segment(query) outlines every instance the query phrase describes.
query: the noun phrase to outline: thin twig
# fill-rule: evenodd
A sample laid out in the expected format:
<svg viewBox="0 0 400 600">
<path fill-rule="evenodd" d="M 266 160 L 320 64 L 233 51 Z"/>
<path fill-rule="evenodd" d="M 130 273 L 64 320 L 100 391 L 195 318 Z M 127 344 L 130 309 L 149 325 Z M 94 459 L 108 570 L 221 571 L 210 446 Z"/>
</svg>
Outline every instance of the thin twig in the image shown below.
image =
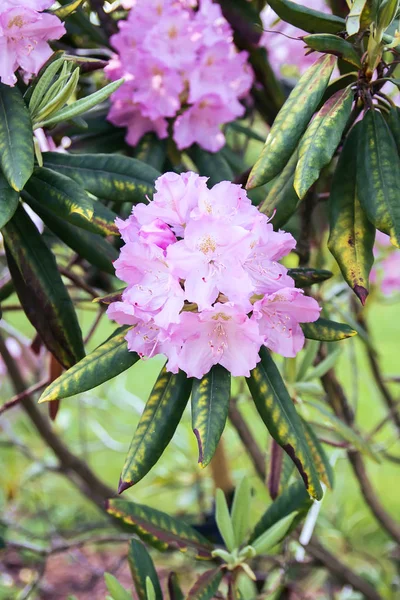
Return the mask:
<svg viewBox="0 0 400 600">
<path fill-rule="evenodd" d="M 128 541 L 132 538 L 132 534 L 126 534 L 114 535 L 106 534 L 88 538 L 88 537 L 76 540 L 59 542 L 54 542 L 46 547 L 28 542 L 19 542 L 7 541 L 7 547 L 19 551 L 28 551 L 41 556 L 47 557 L 51 555 L 67 552 L 81 547 L 87 545 L 94 545 L 112 543 L 124 543 Z"/>
<path fill-rule="evenodd" d="M 97 292 L 90 286 L 80 277 L 71 271 L 64 267 L 59 266 L 59 272 L 66 277 L 71 281 L 79 288 L 85 291 L 94 298 L 98 296 Z"/>
<path fill-rule="evenodd" d="M 48 378 L 47 378 L 35 384 L 28 388 L 24 391 L 16 395 L 0 407 L 0 414 L 1 414 L 17 405 L 24 399 L 30 396 L 34 393 L 40 391 L 47 386 L 50 382 Z"/>
</svg>

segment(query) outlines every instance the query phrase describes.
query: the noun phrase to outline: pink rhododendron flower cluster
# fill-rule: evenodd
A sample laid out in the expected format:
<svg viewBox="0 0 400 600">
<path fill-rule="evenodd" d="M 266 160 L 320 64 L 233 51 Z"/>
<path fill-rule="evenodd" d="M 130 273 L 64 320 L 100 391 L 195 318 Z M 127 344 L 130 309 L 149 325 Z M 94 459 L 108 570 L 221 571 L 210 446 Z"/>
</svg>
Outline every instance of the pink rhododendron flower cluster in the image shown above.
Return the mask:
<svg viewBox="0 0 400 600">
<path fill-rule="evenodd" d="M 53 53 L 47 41 L 58 39 L 66 32 L 64 26 L 57 16 L 41 12 L 54 4 L 54 0 L 0 0 L 0 81 L 7 85 L 14 86 L 17 80 L 15 72 L 18 68 L 22 69 L 26 79 L 37 74 L 39 70 Z"/>
<path fill-rule="evenodd" d="M 374 253 L 376 258 L 376 265 L 371 273 L 371 281 L 379 285 L 379 288 L 384 296 L 391 296 L 396 293 L 400 293 L 400 250 L 396 249 L 390 242 L 390 237 L 382 232 L 376 231 L 376 241 L 374 249 Z"/>
<path fill-rule="evenodd" d="M 173 137 L 179 149 L 184 149 L 195 143 L 212 152 L 216 152 L 224 145 L 225 139 L 220 127 L 242 115 L 245 109 L 239 100 L 247 94 L 253 81 L 253 74 L 247 62 L 247 52 L 237 52 L 232 40 L 232 30 L 222 15 L 221 8 L 210 0 L 191 1 L 185 0 L 136 0 L 123 3 L 127 7 L 132 6 L 127 19 L 119 22 L 119 32 L 111 37 L 112 46 L 118 53 L 110 62 L 106 70 L 111 80 L 125 76 L 125 83 L 112 95 L 112 107 L 107 118 L 114 124 L 128 128 L 126 141 L 134 146 L 146 132 L 153 131 L 162 139 L 168 136 L 169 120 L 174 119 L 172 129 Z"/>
<path fill-rule="evenodd" d="M 138 352 L 143 358 L 164 353 L 168 358 L 167 368 L 174 373 L 181 369 L 189 376 L 200 378 L 219 362 L 235 376 L 248 376 L 259 360 L 259 350 L 263 344 L 284 356 L 293 357 L 304 345 L 304 336 L 299 323 L 315 321 L 319 317 L 320 309 L 316 301 L 296 288 L 285 267 L 277 262 L 294 248 L 296 242 L 290 234 L 283 231 L 275 232 L 267 217 L 254 208 L 242 186 L 223 181 L 209 190 L 206 178 L 189 171 L 180 175 L 171 172 L 163 175 L 156 180 L 156 192 L 151 202 L 135 206 L 128 220 L 117 219 L 117 224 L 125 244 L 115 264 L 117 276 L 128 284 L 120 300 L 110 304 L 107 316 L 121 324 L 134 326 L 126 335 L 129 350 Z"/>
</svg>

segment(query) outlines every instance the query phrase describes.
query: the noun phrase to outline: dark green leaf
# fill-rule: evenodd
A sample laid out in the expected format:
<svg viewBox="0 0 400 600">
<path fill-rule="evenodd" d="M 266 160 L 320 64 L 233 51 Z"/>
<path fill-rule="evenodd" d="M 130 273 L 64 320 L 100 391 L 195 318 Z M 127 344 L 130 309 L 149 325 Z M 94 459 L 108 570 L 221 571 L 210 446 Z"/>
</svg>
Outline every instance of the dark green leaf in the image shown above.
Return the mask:
<svg viewBox="0 0 400 600">
<path fill-rule="evenodd" d="M 331 278 L 333 274 L 330 271 L 322 269 L 316 269 L 305 267 L 301 267 L 299 268 L 293 268 L 288 270 L 288 275 L 294 279 L 296 287 L 300 288 L 304 288 L 309 286 L 315 284 L 321 283 Z"/>
<path fill-rule="evenodd" d="M 179 583 L 178 578 L 175 572 L 171 572 L 168 579 L 168 586 L 169 596 L 170 600 L 185 600 L 184 595 L 180 587 Z"/>
<path fill-rule="evenodd" d="M 284 449 L 294 462 L 311 496 L 318 499 L 322 497 L 322 490 L 319 479 L 305 436 L 301 420 L 290 397 L 278 370 L 268 351 L 263 347 L 260 352 L 261 360 L 251 374 L 247 380 L 249 388 L 259 413 L 273 438 Z"/>
<path fill-rule="evenodd" d="M 208 186 L 211 187 L 220 182 L 225 180 L 228 181 L 233 181 L 234 177 L 232 170 L 225 158 L 219 153 L 211 153 L 204 150 L 196 144 L 188 153 L 191 158 L 197 167 L 200 175 L 208 177 Z"/>
<path fill-rule="evenodd" d="M 156 463 L 169 443 L 178 425 L 189 398 L 193 382 L 181 371 L 177 374 L 168 373 L 165 368 L 161 372 L 155 384 L 147 402 L 133 438 L 123 469 L 121 477 L 119 491 L 123 491 L 141 480 Z"/>
<path fill-rule="evenodd" d="M 337 33 L 345 29 L 345 20 L 336 16 L 311 9 L 301 4 L 295 3 L 288 0 L 269 0 L 269 4 L 282 20 L 298 28 L 311 33 Z"/>
<path fill-rule="evenodd" d="M 223 573 L 219 567 L 214 569 L 208 570 L 199 577 L 188 593 L 187 600 L 211 600 L 217 592 L 223 577 Z"/>
<path fill-rule="evenodd" d="M 158 577 L 151 557 L 142 543 L 134 539 L 129 542 L 128 561 L 132 577 L 138 597 L 138 600 L 147 600 L 146 587 L 146 578 L 149 577 L 153 585 L 155 593 L 156 600 L 163 600 L 163 597 Z"/>
<path fill-rule="evenodd" d="M 332 54 L 351 64 L 356 67 L 357 70 L 362 68 L 361 60 L 359 55 L 352 44 L 337 35 L 329 34 L 311 34 L 313 35 L 304 36 L 303 40 L 307 45 L 310 48 L 316 51 L 326 53 Z"/>
<path fill-rule="evenodd" d="M 215 365 L 211 369 L 201 380 L 193 379 L 193 384 L 191 404 L 192 408 L 192 427 L 197 439 L 199 448 L 199 462 L 203 468 L 208 465 L 213 456 L 225 426 L 229 407 L 230 395 L 230 373 L 223 367 L 219 365 Z"/>
<path fill-rule="evenodd" d="M 11 87 L 0 82 L 0 165 L 4 175 L 10 185 L 14 190 L 19 191 L 23 188 L 33 171 L 34 161 L 34 154 L 32 124 L 29 112 L 18 87 Z"/>
<path fill-rule="evenodd" d="M 320 318 L 316 321 L 311 323 L 302 323 L 301 326 L 304 334 L 306 338 L 321 341 L 330 342 L 339 341 L 353 336 L 358 333 L 347 324 L 337 322 L 322 318 Z"/>
<path fill-rule="evenodd" d="M 10 187 L 7 181 L 0 171 L 0 229 L 4 227 L 12 217 L 17 209 L 19 201 L 19 195 L 17 191 Z"/>
<path fill-rule="evenodd" d="M 320 478 L 327 487 L 332 489 L 334 484 L 334 475 L 332 467 L 320 442 L 310 425 L 303 418 L 303 425 L 308 445 Z"/>
<path fill-rule="evenodd" d="M 144 163 L 151 166 L 159 172 L 164 172 L 164 165 L 167 155 L 167 140 L 160 140 L 155 133 L 148 133 L 139 141 L 134 150 L 134 157 Z"/>
<path fill-rule="evenodd" d="M 398 107 L 391 107 L 391 108 L 387 117 L 387 122 L 392 134 L 396 144 L 398 152 L 400 156 L 400 115 Z"/>
</svg>

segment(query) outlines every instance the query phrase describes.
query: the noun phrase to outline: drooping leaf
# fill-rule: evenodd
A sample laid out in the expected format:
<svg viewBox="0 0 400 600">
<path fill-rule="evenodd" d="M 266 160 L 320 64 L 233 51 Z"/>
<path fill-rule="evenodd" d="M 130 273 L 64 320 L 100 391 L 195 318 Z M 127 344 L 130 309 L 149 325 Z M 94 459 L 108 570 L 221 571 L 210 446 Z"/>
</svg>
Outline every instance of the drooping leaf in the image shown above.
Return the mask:
<svg viewBox="0 0 400 600">
<path fill-rule="evenodd" d="M 192 427 L 197 439 L 199 448 L 199 462 L 202 467 L 207 466 L 211 460 L 213 456 L 225 426 L 229 407 L 230 395 L 230 385 L 231 379 L 230 374 L 225 368 L 220 365 L 215 365 L 211 369 L 201 380 L 193 379 L 193 384 L 191 401 L 192 415 Z"/>
<path fill-rule="evenodd" d="M 376 228 L 390 235 L 391 243 L 400 248 L 400 204 L 398 200 L 398 191 L 400 187 L 400 160 L 397 150 L 396 144 L 391 132 L 382 115 L 379 111 L 371 109 L 367 112 L 362 121 L 359 130 L 359 139 L 357 157 L 357 191 L 360 202 L 370 222 L 374 224 Z"/>
<path fill-rule="evenodd" d="M 257 409 L 261 417 L 275 441 L 284 449 L 294 462 L 310 495 L 318 499 L 322 498 L 322 490 L 317 472 L 310 453 L 301 420 L 290 397 L 278 370 L 268 351 L 263 347 L 260 352 L 261 360 L 251 374 L 247 380 L 249 388 Z"/>
<path fill-rule="evenodd" d="M 17 191 L 10 187 L 7 181 L 3 175 L 0 170 L 0 229 L 4 227 L 12 217 L 17 209 L 19 201 L 19 195 Z"/>
<path fill-rule="evenodd" d="M 314 340 L 329 342 L 339 341 L 357 335 L 356 331 L 346 324 L 337 322 L 322 318 L 320 318 L 316 321 L 311 323 L 302 323 L 301 327 L 306 338 Z"/>
<path fill-rule="evenodd" d="M 154 181 L 161 175 L 155 168 L 136 159 L 114 154 L 68 154 L 47 152 L 43 154 L 44 166 L 67 176 L 72 179 L 90 193 L 98 197 L 118 203 L 129 202 L 134 204 L 147 201 L 145 196 L 151 196 L 154 191 Z"/>
<path fill-rule="evenodd" d="M 2 230 L 7 248 L 7 258 L 10 270 L 18 296 L 28 318 L 39 334 L 46 347 L 65 368 L 70 367 L 85 356 L 81 331 L 73 305 L 59 273 L 54 256 L 43 241 L 41 236 L 32 221 L 23 209 L 19 207 L 13 217 Z"/>
<path fill-rule="evenodd" d="M 262 203 L 260 207 L 260 211 L 269 217 L 273 217 L 272 222 L 274 229 L 278 229 L 283 226 L 294 213 L 299 202 L 299 198 L 294 188 L 294 181 L 295 173 L 298 157 L 298 152 L 296 150 L 280 174 L 275 177 L 271 183 L 266 199 Z"/>
<path fill-rule="evenodd" d="M 297 268 L 293 268 L 288 270 L 288 275 L 293 278 L 295 282 L 295 286 L 298 288 L 304 288 L 316 284 L 321 283 L 331 278 L 333 274 L 332 272 L 324 269 L 317 269 L 306 267 L 299 267 Z"/>
<path fill-rule="evenodd" d="M 108 591 L 111 595 L 113 600 L 132 600 L 132 596 L 120 583 L 115 576 L 110 573 L 105 572 L 104 576 L 106 585 Z"/>
<path fill-rule="evenodd" d="M 178 549 L 185 552 L 189 547 L 195 550 L 198 558 L 211 558 L 211 553 L 213 549 L 213 545 L 205 538 L 182 520 L 172 517 L 165 513 L 152 508 L 119 498 L 112 498 L 107 503 L 107 512 L 114 517 L 121 520 L 144 541 L 159 550 L 163 551 L 169 549 Z"/>
<path fill-rule="evenodd" d="M 352 44 L 337 35 L 329 34 L 313 34 L 302 37 L 308 47 L 316 51 L 325 53 L 332 54 L 354 66 L 357 70 L 362 68 L 361 60 L 359 55 Z"/>
<path fill-rule="evenodd" d="M 327 55 L 318 59 L 302 76 L 277 116 L 272 126 L 261 154 L 251 172 L 247 184 L 248 189 L 259 186 L 270 181 L 282 171 L 292 155 L 314 112 L 317 107 L 326 88 L 337 59 L 331 55 Z"/>
<path fill-rule="evenodd" d="M 296 510 L 281 519 L 262 534 L 250 543 L 258 555 L 266 554 L 270 550 L 286 536 L 297 514 Z"/>
<path fill-rule="evenodd" d="M 311 500 L 301 481 L 298 481 L 290 486 L 285 490 L 278 497 L 267 509 L 256 525 L 250 536 L 248 544 L 250 544 L 276 523 L 286 516 L 296 511 L 298 514 L 295 523 L 300 521 L 308 511 L 312 504 Z"/>
<path fill-rule="evenodd" d="M 181 371 L 177 374 L 168 373 L 165 368 L 161 372 L 151 392 L 131 443 L 129 451 L 122 471 L 119 490 L 121 492 L 141 480 L 158 460 L 169 443 L 178 425 L 189 398 L 193 381 L 187 378 L 185 374 Z"/>
<path fill-rule="evenodd" d="M 78 8 L 84 1 L 85 0 L 73 0 L 70 2 L 52 11 L 52 14 L 56 15 L 60 20 L 64 20 Z"/>
<path fill-rule="evenodd" d="M 311 186 L 318 178 L 323 167 L 329 164 L 336 150 L 347 122 L 350 116 L 353 100 L 353 92 L 350 87 L 335 93 L 325 104 L 317 114 L 308 128 L 299 145 L 299 153 L 294 182 L 294 186 L 299 198 L 303 198 Z"/>
<path fill-rule="evenodd" d="M 136 353 L 128 351 L 125 339 L 128 328 L 124 327 L 118 329 L 103 343 L 74 366 L 65 372 L 56 380 L 46 388 L 38 402 L 46 402 L 69 397 L 86 391 L 92 389 L 105 382 L 113 378 L 133 365 L 140 359 Z"/>
<path fill-rule="evenodd" d="M 17 87 L 12 87 L 0 82 L 0 167 L 8 183 L 14 190 L 19 191 L 23 188 L 26 182 L 32 174 L 34 165 L 34 154 L 32 124 L 29 112 L 20 91 Z"/>
<path fill-rule="evenodd" d="M 235 536 L 228 506 L 223 490 L 218 488 L 216 491 L 216 503 L 215 516 L 217 525 L 222 537 L 229 552 L 232 552 L 235 548 Z"/>
<path fill-rule="evenodd" d="M 375 229 L 369 221 L 361 207 L 357 196 L 356 179 L 358 137 L 359 125 L 356 125 L 352 130 L 343 147 L 337 167 L 333 178 L 329 202 L 330 208 L 330 235 L 328 243 L 328 247 L 338 263 L 345 280 L 364 305 L 369 289 L 369 274 L 374 261 L 373 250 L 375 235 Z"/>
<path fill-rule="evenodd" d="M 334 475 L 332 467 L 321 444 L 310 425 L 303 418 L 303 425 L 308 445 L 320 478 L 327 487 L 332 489 L 334 485 Z"/>
<path fill-rule="evenodd" d="M 211 153 L 204 150 L 196 144 L 188 153 L 197 167 L 200 175 L 208 177 L 208 186 L 211 187 L 222 181 L 233 181 L 234 177 L 232 170 L 225 158 L 219 153 Z"/>
<path fill-rule="evenodd" d="M 184 595 L 179 584 L 178 575 L 174 572 L 170 572 L 168 579 L 168 584 L 169 600 L 185 600 Z"/>
<path fill-rule="evenodd" d="M 248 478 L 244 477 L 236 488 L 232 506 L 231 515 L 233 529 L 235 537 L 236 547 L 240 547 L 244 542 L 248 532 L 250 512 L 249 510 L 251 499 L 251 491 Z"/>
<path fill-rule="evenodd" d="M 335 15 L 328 14 L 308 8 L 304 5 L 292 2 L 289 0 L 269 0 L 269 4 L 282 20 L 303 30 L 312 33 L 337 33 L 345 29 L 345 20 Z"/>
<path fill-rule="evenodd" d="M 223 573 L 220 568 L 217 568 L 208 570 L 201 575 L 194 584 L 188 593 L 187 600 L 211 600 L 217 592 L 223 577 Z"/>
<path fill-rule="evenodd" d="M 153 561 L 150 555 L 142 543 L 133 538 L 129 543 L 128 556 L 128 561 L 132 577 L 138 597 L 138 600 L 147 600 L 146 587 L 146 578 L 149 577 L 153 585 L 156 600 L 163 600 L 163 597 L 157 573 L 155 569 Z"/>
</svg>

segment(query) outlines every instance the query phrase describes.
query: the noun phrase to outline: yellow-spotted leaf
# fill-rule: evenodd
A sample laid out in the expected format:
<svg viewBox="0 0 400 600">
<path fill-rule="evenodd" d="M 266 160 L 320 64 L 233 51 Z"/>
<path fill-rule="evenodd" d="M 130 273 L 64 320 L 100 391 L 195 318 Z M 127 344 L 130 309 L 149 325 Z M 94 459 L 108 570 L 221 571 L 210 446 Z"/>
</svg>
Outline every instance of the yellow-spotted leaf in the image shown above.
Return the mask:
<svg viewBox="0 0 400 600">
<path fill-rule="evenodd" d="M 194 529 L 187 524 L 182 518 L 177 519 L 161 511 L 120 498 L 112 498 L 107 503 L 107 512 L 117 519 L 122 520 L 124 524 L 128 526 L 128 530 L 135 532 L 143 541 L 162 551 L 169 549 L 178 549 L 183 552 L 190 548 L 195 550 L 199 558 L 210 559 L 213 546 L 209 541 Z"/>
<path fill-rule="evenodd" d="M 393 245 L 400 247 L 400 204 L 399 200 L 400 180 L 400 161 L 395 140 L 383 116 L 379 111 L 372 109 L 367 112 L 362 121 L 359 130 L 359 138 L 357 158 L 357 192 L 361 205 L 369 220 L 376 228 L 390 236 Z"/>
<path fill-rule="evenodd" d="M 129 543 L 128 556 L 128 561 L 132 577 L 138 597 L 138 600 L 148 600 L 146 590 L 146 579 L 149 577 L 153 587 L 155 595 L 155 600 L 163 600 L 163 597 L 158 576 L 154 566 L 153 560 L 143 544 L 139 541 L 133 538 Z"/>
<path fill-rule="evenodd" d="M 310 425 L 303 419 L 303 425 L 308 445 L 321 481 L 329 488 L 333 488 L 334 482 L 334 475 L 332 467 L 326 454 L 319 440 Z"/>
<path fill-rule="evenodd" d="M 288 275 L 293 278 L 295 282 L 295 286 L 299 288 L 304 288 L 316 284 L 321 283 L 331 278 L 333 274 L 332 272 L 324 269 L 317 269 L 305 267 L 299 267 L 297 268 L 293 268 L 288 270 Z"/>
<path fill-rule="evenodd" d="M 215 568 L 206 571 L 199 577 L 190 590 L 187 597 L 187 600 L 212 600 L 216 594 L 223 577 L 223 573 L 220 568 Z"/>
<path fill-rule="evenodd" d="M 127 348 L 125 337 L 129 328 L 124 327 L 118 329 L 103 343 L 87 356 L 65 372 L 60 377 L 50 384 L 43 393 L 39 402 L 44 402 L 63 399 L 86 391 L 92 389 L 116 376 L 133 365 L 139 360 L 139 356 L 134 352 L 129 352 Z"/>
<path fill-rule="evenodd" d="M 312 33 L 336 33 L 345 29 L 345 21 L 340 17 L 312 9 L 308 8 L 305 4 L 296 3 L 289 0 L 269 0 L 268 3 L 282 20 L 303 30 Z"/>
<path fill-rule="evenodd" d="M 358 334 L 356 331 L 346 324 L 337 322 L 322 318 L 320 318 L 316 321 L 311 323 L 302 323 L 301 327 L 306 338 L 309 339 L 328 342 L 333 342 L 343 340 Z"/>
<path fill-rule="evenodd" d="M 347 283 L 353 290 L 363 304 L 368 296 L 369 286 L 369 275 L 374 261 L 373 250 L 375 235 L 375 228 L 368 220 L 361 206 L 357 196 L 356 177 L 359 123 L 352 130 L 343 147 L 338 164 L 333 177 L 329 203 L 330 211 L 330 235 L 328 243 L 328 248 L 335 258 Z"/>
<path fill-rule="evenodd" d="M 267 196 L 260 207 L 260 211 L 269 217 L 273 217 L 272 221 L 275 231 L 283 226 L 289 219 L 295 211 L 299 202 L 298 196 L 294 188 L 294 180 L 298 157 L 298 152 L 296 150 L 282 171 L 271 183 Z"/>
<path fill-rule="evenodd" d="M 329 34 L 313 34 L 302 37 L 307 47 L 318 52 L 332 54 L 354 66 L 357 70 L 362 68 L 361 60 L 359 55 L 352 44 L 337 35 Z"/>
<path fill-rule="evenodd" d="M 295 150 L 297 145 L 318 105 L 327 86 L 337 59 L 331 55 L 326 55 L 318 59 L 303 75 L 293 90 L 274 121 L 261 154 L 251 172 L 247 184 L 248 189 L 260 186 L 270 181 L 282 171 Z"/>
<path fill-rule="evenodd" d="M 294 181 L 294 186 L 299 198 L 303 198 L 309 189 L 318 178 L 322 168 L 329 164 L 339 144 L 342 134 L 350 115 L 353 101 L 353 90 L 349 87 L 334 94 L 319 111 L 308 128 L 299 145 L 298 161 Z"/>
<path fill-rule="evenodd" d="M 132 486 L 143 478 L 159 459 L 175 432 L 189 398 L 192 386 L 192 380 L 187 378 L 181 370 L 177 375 L 167 372 L 164 366 L 151 392 L 131 443 L 130 448 L 122 472 L 119 487 L 119 493 Z"/>
<path fill-rule="evenodd" d="M 225 368 L 220 365 L 215 365 L 211 369 L 201 380 L 193 379 L 193 384 L 191 401 L 192 415 L 192 427 L 198 443 L 199 451 L 199 462 L 202 467 L 207 466 L 211 460 L 213 456 L 220 438 L 224 429 L 228 413 L 230 397 L 230 374 Z"/>
<path fill-rule="evenodd" d="M 250 378 L 247 379 L 248 385 L 258 411 L 273 438 L 285 451 L 293 461 L 299 472 L 310 495 L 319 500 L 323 494 L 319 480 L 319 476 L 310 451 L 308 445 L 301 419 L 298 415 L 279 372 L 268 351 L 263 347 L 260 352 L 261 361 L 251 372 Z"/>
</svg>

